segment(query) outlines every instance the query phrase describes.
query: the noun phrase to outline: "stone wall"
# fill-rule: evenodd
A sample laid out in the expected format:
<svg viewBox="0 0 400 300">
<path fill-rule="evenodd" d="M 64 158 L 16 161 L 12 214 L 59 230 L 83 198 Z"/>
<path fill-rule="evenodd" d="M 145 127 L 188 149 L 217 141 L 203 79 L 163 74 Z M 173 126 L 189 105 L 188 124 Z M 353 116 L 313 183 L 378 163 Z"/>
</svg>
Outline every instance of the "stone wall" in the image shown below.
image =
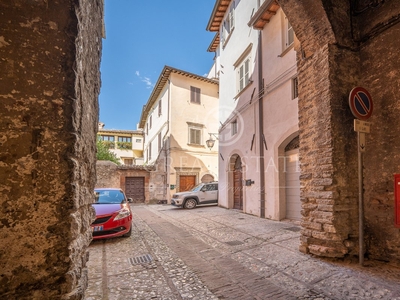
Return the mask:
<svg viewBox="0 0 400 300">
<path fill-rule="evenodd" d="M 395 96 L 399 89 L 399 58 L 397 54 L 399 31 L 399 25 L 397 21 L 400 11 L 400 2 L 388 1 L 378 8 L 370 8 L 359 14 L 350 13 L 350 1 L 280 0 L 279 2 L 293 27 L 301 45 L 297 50 L 298 57 L 300 150 L 303 227 L 300 250 L 323 256 L 342 257 L 348 255 L 358 255 L 358 192 L 357 169 L 357 136 L 353 129 L 353 118 L 348 105 L 348 94 L 353 87 L 360 85 L 369 89 L 375 102 L 375 111 L 371 120 L 373 124 L 373 132 L 367 136 L 367 149 L 364 167 L 366 255 L 395 263 L 400 261 L 400 246 L 399 229 L 394 228 L 393 173 L 400 173 L 398 116 L 400 105 Z M 364 1 L 352 1 L 361 7 Z"/>
<path fill-rule="evenodd" d="M 95 153 L 98 116 L 98 97 L 100 86 L 99 68 L 101 49 L 103 4 L 101 0 L 73 1 L 69 0 L 51 1 L 26 1 L 14 0 L 0 3 L 0 115 L 0 214 L 0 299 L 82 299 L 87 285 L 86 263 L 88 259 L 87 247 L 91 240 L 90 224 L 95 216 L 90 204 L 93 200 L 93 191 L 95 180 Z"/>
<path fill-rule="evenodd" d="M 145 199 L 144 203 L 148 204 L 153 203 L 162 203 L 159 193 L 159 187 L 164 187 L 164 182 L 160 182 L 159 175 L 154 166 L 133 166 L 123 165 L 119 166 L 112 162 L 108 161 L 98 161 L 96 165 L 97 171 L 97 177 L 96 188 L 107 187 L 120 188 L 125 191 L 126 177 L 144 177 L 144 187 Z"/>
<path fill-rule="evenodd" d="M 110 161 L 97 161 L 96 166 L 96 174 L 97 176 L 96 183 L 95 187 L 98 188 L 121 188 L 120 183 L 120 173 L 119 173 L 117 164 L 114 163 Z"/>
</svg>

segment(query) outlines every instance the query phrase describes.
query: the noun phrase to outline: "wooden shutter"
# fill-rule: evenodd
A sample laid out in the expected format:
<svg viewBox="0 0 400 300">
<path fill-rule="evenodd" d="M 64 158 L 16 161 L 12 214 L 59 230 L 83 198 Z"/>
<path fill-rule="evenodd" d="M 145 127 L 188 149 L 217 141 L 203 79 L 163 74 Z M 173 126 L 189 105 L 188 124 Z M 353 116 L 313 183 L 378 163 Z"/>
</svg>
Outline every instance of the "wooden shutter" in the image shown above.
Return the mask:
<svg viewBox="0 0 400 300">
<path fill-rule="evenodd" d="M 191 94 L 190 99 L 191 103 L 195 103 L 198 104 L 202 103 L 200 101 L 200 88 L 192 87 L 191 85 Z"/>
<path fill-rule="evenodd" d="M 196 144 L 200 145 L 201 143 L 201 130 L 193 128 L 190 128 L 190 139 L 189 143 L 192 144 Z"/>
</svg>

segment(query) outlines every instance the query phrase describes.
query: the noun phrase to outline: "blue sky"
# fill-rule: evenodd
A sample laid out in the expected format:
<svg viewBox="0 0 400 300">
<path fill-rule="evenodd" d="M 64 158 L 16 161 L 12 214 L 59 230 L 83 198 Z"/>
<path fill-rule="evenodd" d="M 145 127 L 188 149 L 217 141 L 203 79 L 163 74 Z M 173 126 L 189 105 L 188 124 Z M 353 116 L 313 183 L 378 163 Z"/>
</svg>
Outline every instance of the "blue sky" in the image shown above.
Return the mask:
<svg viewBox="0 0 400 300">
<path fill-rule="evenodd" d="M 136 130 L 136 126 L 140 119 L 142 108 L 146 103 L 163 68 L 166 65 L 200 75 L 208 73 L 213 63 L 214 54 L 207 51 L 215 33 L 207 31 L 206 28 L 216 0 L 173 0 L 169 1 L 161 0 L 105 0 L 105 15 L 106 37 L 103 41 L 101 72 L 102 84 L 99 98 L 100 108 L 100 121 L 105 123 L 105 129 L 113 129 Z"/>
</svg>

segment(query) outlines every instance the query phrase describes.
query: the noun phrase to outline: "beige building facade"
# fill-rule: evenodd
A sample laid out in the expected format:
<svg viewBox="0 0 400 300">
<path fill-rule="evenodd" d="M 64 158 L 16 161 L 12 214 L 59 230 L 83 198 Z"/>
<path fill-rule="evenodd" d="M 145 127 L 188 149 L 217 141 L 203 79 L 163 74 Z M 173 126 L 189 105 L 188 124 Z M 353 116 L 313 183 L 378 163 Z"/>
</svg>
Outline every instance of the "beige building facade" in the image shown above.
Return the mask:
<svg viewBox="0 0 400 300">
<path fill-rule="evenodd" d="M 112 152 L 116 155 L 122 165 L 143 165 L 144 162 L 143 157 L 143 134 L 142 130 L 126 130 L 108 129 L 104 129 L 104 123 L 99 123 L 99 129 L 97 135 L 109 149 Z"/>
<path fill-rule="evenodd" d="M 218 180 L 218 151 L 216 146 L 211 150 L 206 147 L 206 141 L 218 132 L 218 81 L 174 68 L 165 66 L 161 73 L 150 97 L 143 109 L 139 125 L 144 133 L 144 164 L 157 167 L 154 172 L 158 172 L 158 178 L 162 178 L 163 186 L 160 190 L 159 184 L 150 188 L 159 190 L 157 198 L 169 201 L 172 195 L 176 192 L 189 190 L 199 183 Z"/>
</svg>

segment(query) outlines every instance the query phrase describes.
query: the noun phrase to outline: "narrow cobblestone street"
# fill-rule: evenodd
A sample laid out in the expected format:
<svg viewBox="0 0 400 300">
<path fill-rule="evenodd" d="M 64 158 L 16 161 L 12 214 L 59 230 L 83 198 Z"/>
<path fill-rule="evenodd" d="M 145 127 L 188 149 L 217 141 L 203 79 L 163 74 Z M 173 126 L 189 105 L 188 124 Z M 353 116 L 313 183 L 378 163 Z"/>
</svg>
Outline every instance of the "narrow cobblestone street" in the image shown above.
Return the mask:
<svg viewBox="0 0 400 300">
<path fill-rule="evenodd" d="M 366 260 L 363 268 L 355 261 L 330 261 L 303 254 L 298 251 L 300 227 L 294 223 L 273 221 L 250 216 L 235 210 L 229 210 L 215 206 L 201 207 L 191 210 L 186 210 L 166 205 L 132 205 L 134 215 L 133 222 L 133 232 L 131 238 L 119 238 L 92 242 L 89 249 L 89 286 L 86 292 L 86 300 L 147 299 L 341 299 L 400 299 L 400 270 L 379 262 Z"/>
</svg>

